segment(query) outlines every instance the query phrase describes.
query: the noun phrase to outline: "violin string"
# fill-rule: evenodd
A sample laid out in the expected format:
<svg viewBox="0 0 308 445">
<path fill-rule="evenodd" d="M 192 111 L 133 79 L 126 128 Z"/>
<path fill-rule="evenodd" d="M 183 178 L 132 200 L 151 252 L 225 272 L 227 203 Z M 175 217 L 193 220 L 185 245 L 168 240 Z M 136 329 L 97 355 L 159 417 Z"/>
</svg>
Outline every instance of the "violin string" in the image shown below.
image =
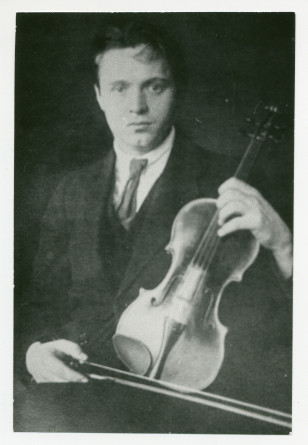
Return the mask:
<svg viewBox="0 0 308 445">
<path fill-rule="evenodd" d="M 218 224 L 218 211 L 216 210 L 211 220 L 207 230 L 204 234 L 199 245 L 199 246 L 193 259 L 193 263 L 200 266 L 205 268 L 207 265 L 207 261 L 211 255 L 210 251 L 212 250 L 212 246 L 216 244 L 218 236 L 217 234 Z"/>
<path fill-rule="evenodd" d="M 195 295 L 198 295 L 198 290 L 202 284 L 206 276 L 206 271 L 202 266 L 203 262 L 202 260 L 202 256 L 210 251 L 211 242 L 215 241 L 215 232 L 217 232 L 217 219 L 218 215 L 216 210 L 212 218 L 211 219 L 207 229 L 203 234 L 199 243 L 199 245 L 194 254 L 189 264 L 191 266 L 199 266 L 204 270 L 199 276 L 197 280 L 195 280 L 194 290 L 191 294 L 191 301 L 195 300 Z M 187 267 L 182 278 L 182 282 L 189 281 L 189 276 L 191 268 Z M 206 243 L 208 245 L 208 249 L 205 248 Z"/>
</svg>

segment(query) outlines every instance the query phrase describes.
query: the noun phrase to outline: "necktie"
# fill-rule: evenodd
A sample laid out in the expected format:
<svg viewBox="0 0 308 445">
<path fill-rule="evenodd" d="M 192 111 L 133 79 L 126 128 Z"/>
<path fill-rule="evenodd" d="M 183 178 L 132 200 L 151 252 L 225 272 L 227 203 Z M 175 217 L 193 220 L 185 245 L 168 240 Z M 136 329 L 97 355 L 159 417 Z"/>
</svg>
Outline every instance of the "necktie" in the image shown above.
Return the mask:
<svg viewBox="0 0 308 445">
<path fill-rule="evenodd" d="M 125 187 L 121 202 L 117 210 L 117 214 L 123 226 L 127 231 L 136 214 L 137 201 L 136 199 L 138 186 L 142 172 L 146 166 L 148 161 L 145 159 L 133 159 L 130 163 L 130 175 Z"/>
</svg>

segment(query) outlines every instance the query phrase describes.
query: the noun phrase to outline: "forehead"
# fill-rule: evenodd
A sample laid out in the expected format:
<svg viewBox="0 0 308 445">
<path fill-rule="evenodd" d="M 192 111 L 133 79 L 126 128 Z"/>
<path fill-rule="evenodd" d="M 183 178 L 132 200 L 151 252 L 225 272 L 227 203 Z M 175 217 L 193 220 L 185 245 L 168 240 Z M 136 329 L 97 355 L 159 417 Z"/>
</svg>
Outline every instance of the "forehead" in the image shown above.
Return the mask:
<svg viewBox="0 0 308 445">
<path fill-rule="evenodd" d="M 96 62 L 98 66 L 98 75 L 100 82 L 110 82 L 118 80 L 136 81 L 140 81 L 155 77 L 171 79 L 171 73 L 168 62 L 163 58 L 156 55 L 152 49 L 143 44 L 133 48 L 121 48 L 111 49 L 96 58 Z"/>
</svg>

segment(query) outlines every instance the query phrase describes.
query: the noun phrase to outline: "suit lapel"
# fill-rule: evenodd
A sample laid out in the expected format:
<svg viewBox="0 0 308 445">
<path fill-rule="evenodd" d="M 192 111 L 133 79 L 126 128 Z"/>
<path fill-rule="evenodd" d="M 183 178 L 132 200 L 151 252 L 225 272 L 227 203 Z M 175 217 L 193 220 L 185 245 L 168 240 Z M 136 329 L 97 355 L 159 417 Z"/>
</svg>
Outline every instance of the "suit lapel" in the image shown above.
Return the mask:
<svg viewBox="0 0 308 445">
<path fill-rule="evenodd" d="M 76 216 L 78 223 L 76 226 L 78 232 L 75 239 L 82 245 L 83 253 L 83 257 L 79 259 L 83 264 L 83 269 L 85 266 L 84 257 L 86 261 L 87 274 L 92 277 L 101 273 L 102 269 L 102 264 L 99 250 L 100 244 L 101 219 L 103 210 L 106 206 L 112 184 L 115 158 L 112 149 L 101 161 L 97 163 L 90 169 L 86 169 L 81 179 L 81 190 L 79 198 L 79 205 L 80 213 Z"/>
<path fill-rule="evenodd" d="M 153 188 L 147 199 L 149 205 L 140 232 L 137 237 L 134 249 L 128 266 L 117 296 L 119 298 L 133 283 L 151 264 L 151 259 L 169 243 L 172 225 L 175 217 L 179 210 L 188 202 L 200 196 L 197 179 L 199 170 L 197 164 L 190 155 L 190 150 L 177 140 L 165 170 L 163 174 Z"/>
<path fill-rule="evenodd" d="M 90 181 L 86 188 L 86 200 L 85 204 L 87 225 L 89 226 L 93 223 L 97 224 L 101 216 L 102 209 L 106 206 L 112 184 L 114 170 L 115 158 L 114 151 L 110 149 L 110 151 L 101 162 L 97 165 L 96 170 L 92 176 Z"/>
</svg>

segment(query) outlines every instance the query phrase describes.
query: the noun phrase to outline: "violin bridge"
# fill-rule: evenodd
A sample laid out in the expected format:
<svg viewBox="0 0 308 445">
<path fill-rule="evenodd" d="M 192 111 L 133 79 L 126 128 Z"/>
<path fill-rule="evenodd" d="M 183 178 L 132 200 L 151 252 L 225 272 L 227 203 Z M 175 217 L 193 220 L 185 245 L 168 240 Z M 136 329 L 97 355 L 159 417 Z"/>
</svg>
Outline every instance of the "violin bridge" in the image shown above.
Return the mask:
<svg viewBox="0 0 308 445">
<path fill-rule="evenodd" d="M 191 306 L 190 302 L 180 297 L 177 297 L 173 303 L 172 311 L 171 312 L 169 316 L 173 321 L 182 325 L 187 325 L 187 322 L 191 312 Z"/>
</svg>

